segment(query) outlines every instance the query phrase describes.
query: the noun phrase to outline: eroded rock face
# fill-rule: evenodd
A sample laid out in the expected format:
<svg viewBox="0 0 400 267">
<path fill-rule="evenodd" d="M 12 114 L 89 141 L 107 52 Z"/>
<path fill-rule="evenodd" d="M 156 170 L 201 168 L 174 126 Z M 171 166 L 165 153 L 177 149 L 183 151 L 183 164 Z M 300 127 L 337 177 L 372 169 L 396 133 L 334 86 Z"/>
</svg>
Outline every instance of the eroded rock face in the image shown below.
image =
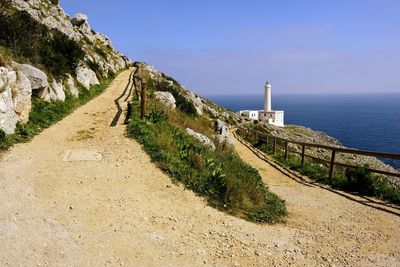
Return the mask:
<svg viewBox="0 0 400 267">
<path fill-rule="evenodd" d="M 173 95 L 169 92 L 164 92 L 158 91 L 154 93 L 155 100 L 156 99 L 160 101 L 160 102 L 168 108 L 171 109 L 175 109 L 176 107 L 176 101 Z"/>
<path fill-rule="evenodd" d="M 8 70 L 8 69 L 0 66 L 0 127 L 6 134 L 10 134 L 14 133 L 18 119 L 18 117 L 14 110 L 14 103 L 12 97 L 12 86 L 14 86 L 16 82 L 17 76 L 15 71 Z"/>
<path fill-rule="evenodd" d="M 99 83 L 99 82 L 95 73 L 95 72 L 88 68 L 84 66 L 80 66 L 76 69 L 76 73 L 77 81 L 82 84 L 85 88 L 89 89 L 91 85 L 98 85 Z"/>
<path fill-rule="evenodd" d="M 29 114 L 31 110 L 32 107 L 31 102 L 31 98 L 32 92 L 31 83 L 27 77 L 21 72 L 17 72 L 17 81 L 15 85 L 12 89 L 13 98 L 14 106 L 14 110 L 17 115 L 22 123 L 27 123 L 29 119 Z"/>
<path fill-rule="evenodd" d="M 210 147 L 211 147 L 214 151 L 216 148 L 214 144 L 208 137 L 189 128 L 187 128 L 186 131 L 190 136 L 192 136 L 204 144 Z"/>
</svg>

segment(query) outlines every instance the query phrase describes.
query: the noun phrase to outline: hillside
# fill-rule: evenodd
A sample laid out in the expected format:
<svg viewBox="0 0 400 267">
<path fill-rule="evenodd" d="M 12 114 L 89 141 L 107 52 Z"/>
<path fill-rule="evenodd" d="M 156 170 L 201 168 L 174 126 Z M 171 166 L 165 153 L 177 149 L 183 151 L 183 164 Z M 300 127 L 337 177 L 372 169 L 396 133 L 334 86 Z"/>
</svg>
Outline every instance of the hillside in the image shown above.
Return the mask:
<svg viewBox="0 0 400 267">
<path fill-rule="evenodd" d="M 59 1 L 41 0 L 0 0 L 0 125 L 0 129 L 7 134 L 14 134 L 18 122 L 23 124 L 29 122 L 29 117 L 36 99 L 42 100 L 47 102 L 58 101 L 64 102 L 69 97 L 77 98 L 91 88 L 112 77 L 131 63 L 129 59 L 113 48 L 111 41 L 105 35 L 95 32 L 91 27 L 85 14 L 79 14 L 70 18 L 57 3 Z"/>
</svg>

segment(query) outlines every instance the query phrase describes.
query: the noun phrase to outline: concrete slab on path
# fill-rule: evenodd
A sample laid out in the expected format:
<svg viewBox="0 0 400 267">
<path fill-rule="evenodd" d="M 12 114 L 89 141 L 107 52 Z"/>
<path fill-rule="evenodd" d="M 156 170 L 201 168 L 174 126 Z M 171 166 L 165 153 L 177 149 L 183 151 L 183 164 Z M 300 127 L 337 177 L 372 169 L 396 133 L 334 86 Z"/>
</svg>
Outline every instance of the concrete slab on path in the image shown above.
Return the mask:
<svg viewBox="0 0 400 267">
<path fill-rule="evenodd" d="M 96 151 L 92 150 L 68 150 L 65 154 L 63 161 L 67 162 L 82 161 L 99 161 L 103 159 L 103 158 L 102 154 Z"/>
</svg>

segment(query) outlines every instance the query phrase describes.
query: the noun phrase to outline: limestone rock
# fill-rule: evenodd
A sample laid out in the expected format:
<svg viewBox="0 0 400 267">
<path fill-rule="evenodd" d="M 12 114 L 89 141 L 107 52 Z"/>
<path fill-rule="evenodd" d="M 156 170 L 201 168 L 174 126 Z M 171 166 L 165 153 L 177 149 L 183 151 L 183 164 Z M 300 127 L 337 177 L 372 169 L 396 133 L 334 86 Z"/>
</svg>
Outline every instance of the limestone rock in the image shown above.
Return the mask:
<svg viewBox="0 0 400 267">
<path fill-rule="evenodd" d="M 0 127 L 6 134 L 10 134 L 14 133 L 16 125 L 18 121 L 18 117 L 14 110 L 14 105 L 12 97 L 12 87 L 16 81 L 16 71 L 11 71 L 4 67 L 0 67 L 0 86 L 1 84 L 0 91 Z"/>
<path fill-rule="evenodd" d="M 41 98 L 47 101 L 50 100 L 49 93 L 49 85 L 48 80 L 46 74 L 42 71 L 30 65 L 26 64 L 18 64 L 14 62 L 13 66 L 17 68 L 17 70 L 25 75 L 29 80 L 31 84 L 32 91 L 38 95 Z"/>
<path fill-rule="evenodd" d="M 31 110 L 32 105 L 31 104 L 31 98 L 32 92 L 31 83 L 27 77 L 21 72 L 18 72 L 17 75 L 18 76 L 17 81 L 12 91 L 13 97 L 14 106 L 14 110 L 17 115 L 18 116 L 20 121 L 24 123 L 27 123 L 29 119 L 29 114 Z"/>
<path fill-rule="evenodd" d="M 91 85 L 98 85 L 99 83 L 99 82 L 95 73 L 95 72 L 90 69 L 86 67 L 81 65 L 76 70 L 76 77 L 79 83 L 81 83 L 85 88 L 89 89 Z"/>
<path fill-rule="evenodd" d="M 79 27 L 85 23 L 89 22 L 88 21 L 88 16 L 85 14 L 81 13 L 77 13 L 71 20 L 71 23 L 75 26 Z"/>
<path fill-rule="evenodd" d="M 75 83 L 74 79 L 73 78 L 70 74 L 68 74 L 66 82 L 67 85 L 69 90 L 73 96 L 78 97 L 79 95 L 79 91 L 76 86 Z"/>
<path fill-rule="evenodd" d="M 213 142 L 206 136 L 200 133 L 196 132 L 189 128 L 187 128 L 186 131 L 190 136 L 192 136 L 204 144 L 210 147 L 214 150 L 216 148 Z"/>
<path fill-rule="evenodd" d="M 217 119 L 214 123 L 214 127 L 216 132 L 220 135 L 223 136 L 227 136 L 228 134 L 228 128 L 225 124 L 224 122 L 219 119 Z"/>
<path fill-rule="evenodd" d="M 59 83 L 55 80 L 53 80 L 53 81 L 50 88 L 50 99 L 52 100 L 56 100 L 65 101 L 65 94 L 64 89 L 62 83 Z"/>
<path fill-rule="evenodd" d="M 168 108 L 171 109 L 175 109 L 176 107 L 176 101 L 173 95 L 169 92 L 166 92 L 158 91 L 154 93 L 156 99 L 158 100 Z"/>
</svg>

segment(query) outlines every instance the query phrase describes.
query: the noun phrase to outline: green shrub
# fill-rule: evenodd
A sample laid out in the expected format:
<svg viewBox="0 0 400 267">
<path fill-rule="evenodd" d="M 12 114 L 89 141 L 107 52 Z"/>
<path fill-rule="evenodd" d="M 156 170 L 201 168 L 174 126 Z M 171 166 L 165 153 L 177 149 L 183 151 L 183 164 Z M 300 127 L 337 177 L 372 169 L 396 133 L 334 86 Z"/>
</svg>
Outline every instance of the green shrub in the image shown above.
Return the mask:
<svg viewBox="0 0 400 267">
<path fill-rule="evenodd" d="M 73 73 L 79 61 L 84 58 L 84 53 L 79 44 L 70 39 L 64 34 L 57 30 L 50 30 L 36 21 L 25 11 L 19 11 L 15 10 L 12 12 L 0 12 L 0 45 L 9 49 L 14 59 L 21 62 L 26 62 L 38 66 L 42 66 L 49 73 L 56 77 L 61 78 L 68 73 Z"/>
<path fill-rule="evenodd" d="M 357 169 L 352 169 L 350 168 L 346 170 L 345 175 L 347 179 L 347 188 L 350 190 L 359 192 L 364 194 L 371 195 L 374 193 L 373 182 L 373 178 L 371 174 L 366 168 L 368 168 L 368 165 L 364 166 L 360 165 L 355 168 Z"/>
</svg>

